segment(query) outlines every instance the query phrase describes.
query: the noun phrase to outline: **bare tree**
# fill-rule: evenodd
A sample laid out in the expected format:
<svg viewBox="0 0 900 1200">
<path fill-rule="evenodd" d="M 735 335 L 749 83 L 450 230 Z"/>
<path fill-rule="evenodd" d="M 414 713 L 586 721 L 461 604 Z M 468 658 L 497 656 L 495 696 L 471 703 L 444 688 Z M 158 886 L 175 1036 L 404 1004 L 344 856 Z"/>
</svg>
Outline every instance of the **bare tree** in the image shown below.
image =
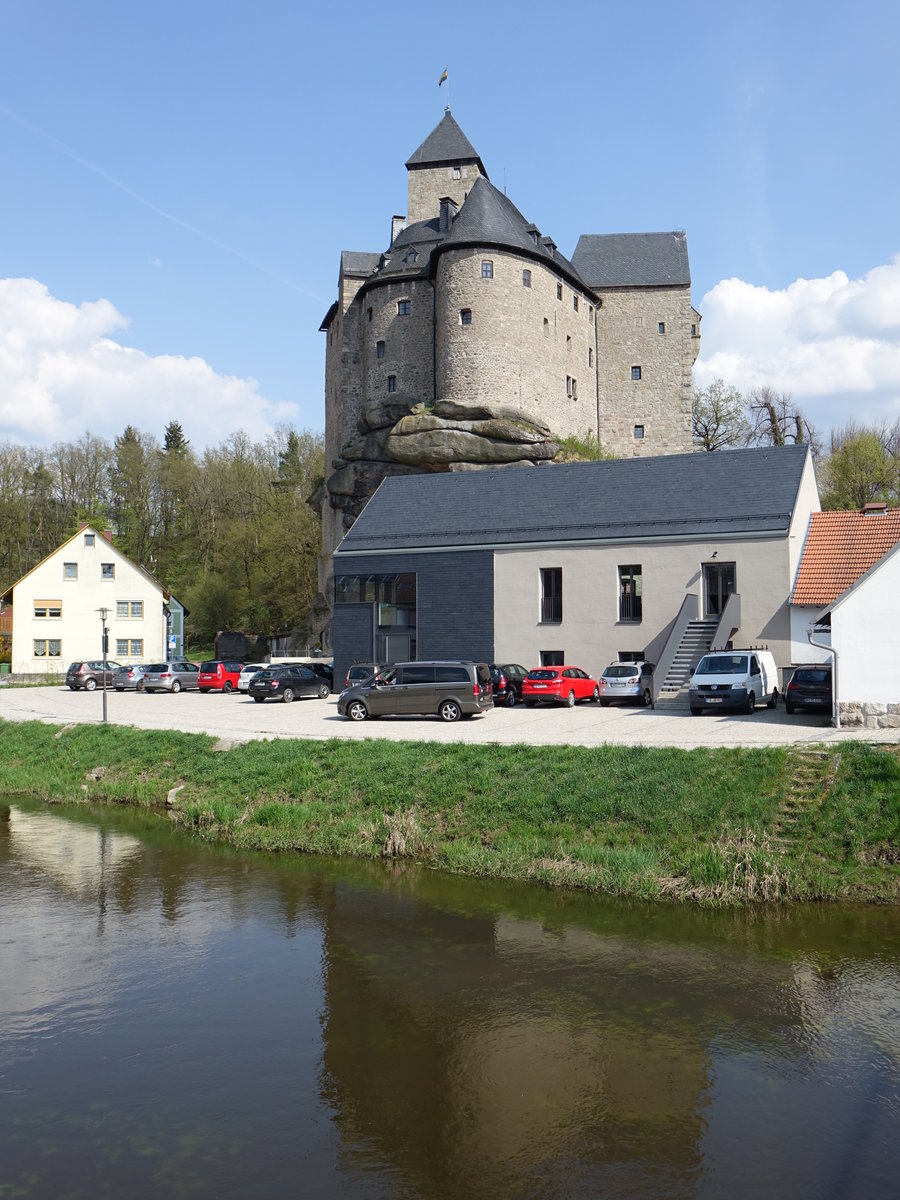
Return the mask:
<svg viewBox="0 0 900 1200">
<path fill-rule="evenodd" d="M 747 412 L 750 424 L 747 445 L 765 445 L 808 444 L 816 457 L 822 453 L 822 443 L 819 434 L 794 402 L 789 392 L 777 392 L 766 384 L 751 390 L 747 397 Z"/>
</svg>

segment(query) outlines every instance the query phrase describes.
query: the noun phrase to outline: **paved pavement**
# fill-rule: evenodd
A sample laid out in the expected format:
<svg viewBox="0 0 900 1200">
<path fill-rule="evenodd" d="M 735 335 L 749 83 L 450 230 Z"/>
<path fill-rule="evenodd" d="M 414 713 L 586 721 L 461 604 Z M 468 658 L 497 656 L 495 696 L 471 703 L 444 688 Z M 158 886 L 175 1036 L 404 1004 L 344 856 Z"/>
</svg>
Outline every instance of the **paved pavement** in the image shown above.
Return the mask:
<svg viewBox="0 0 900 1200">
<path fill-rule="evenodd" d="M 788 716 L 781 705 L 775 711 L 761 708 L 754 714 L 707 714 L 696 718 L 685 712 L 587 704 L 573 708 L 496 709 L 482 716 L 448 725 L 435 718 L 401 717 L 354 723 L 337 715 L 336 696 L 324 701 L 312 699 L 259 705 L 241 695 L 182 693 L 178 695 L 107 692 L 108 721 L 148 729 L 176 729 L 236 741 L 277 738 L 325 739 L 335 737 L 357 740 L 368 738 L 438 742 L 599 745 L 606 743 L 653 746 L 702 747 L 827 743 L 846 740 L 893 743 L 900 741 L 900 730 L 834 730 L 825 716 L 804 714 Z M 102 693 L 72 692 L 61 686 L 30 688 L 5 686 L 0 687 L 0 719 L 11 721 L 39 720 L 50 724 L 99 723 L 102 718 Z M 2 737 L 0 733 L 0 759 L 2 763 Z"/>
</svg>

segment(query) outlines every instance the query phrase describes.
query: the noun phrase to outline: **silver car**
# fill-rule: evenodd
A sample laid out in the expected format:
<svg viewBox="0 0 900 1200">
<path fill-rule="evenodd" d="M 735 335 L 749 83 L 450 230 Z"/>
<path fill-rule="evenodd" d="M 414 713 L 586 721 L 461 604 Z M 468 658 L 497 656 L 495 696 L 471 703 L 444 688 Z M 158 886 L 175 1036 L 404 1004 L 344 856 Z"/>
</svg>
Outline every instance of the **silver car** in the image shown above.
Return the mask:
<svg viewBox="0 0 900 1200">
<path fill-rule="evenodd" d="M 599 701 L 602 706 L 607 706 L 612 702 L 626 701 L 648 707 L 653 703 L 652 663 L 640 661 L 632 663 L 618 662 L 610 664 L 599 678 Z"/>
<path fill-rule="evenodd" d="M 149 667 L 145 664 L 120 665 L 114 672 L 112 683 L 117 692 L 133 689 L 139 691 L 144 691 L 144 679 Z"/>
<path fill-rule="evenodd" d="M 147 666 L 144 678 L 144 692 L 164 691 L 178 693 L 183 690 L 198 690 L 199 665 L 182 659 L 151 664 Z"/>
</svg>

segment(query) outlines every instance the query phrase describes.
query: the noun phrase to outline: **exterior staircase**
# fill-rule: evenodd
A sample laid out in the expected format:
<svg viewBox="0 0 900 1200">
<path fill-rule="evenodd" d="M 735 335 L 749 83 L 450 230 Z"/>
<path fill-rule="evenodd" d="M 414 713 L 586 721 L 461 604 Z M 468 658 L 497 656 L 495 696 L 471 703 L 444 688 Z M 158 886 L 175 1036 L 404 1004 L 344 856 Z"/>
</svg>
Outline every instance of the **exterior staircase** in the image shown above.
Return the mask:
<svg viewBox="0 0 900 1200">
<path fill-rule="evenodd" d="M 708 653 L 719 622 L 718 617 L 710 619 L 689 621 L 682 636 L 670 666 L 661 684 L 656 700 L 657 706 L 688 707 L 688 683 L 693 670 L 704 655 Z"/>
</svg>

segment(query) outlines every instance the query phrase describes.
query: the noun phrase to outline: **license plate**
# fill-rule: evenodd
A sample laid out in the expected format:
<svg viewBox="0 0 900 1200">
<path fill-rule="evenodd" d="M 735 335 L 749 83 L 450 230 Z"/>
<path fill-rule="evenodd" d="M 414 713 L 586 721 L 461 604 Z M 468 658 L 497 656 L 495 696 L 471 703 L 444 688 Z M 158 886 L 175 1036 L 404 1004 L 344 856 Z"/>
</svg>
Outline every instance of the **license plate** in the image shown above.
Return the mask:
<svg viewBox="0 0 900 1200">
<path fill-rule="evenodd" d="M 546 684 L 537 683 L 533 685 L 534 690 L 541 690 L 546 689 Z"/>
<path fill-rule="evenodd" d="M 703 702 L 709 704 L 722 703 L 723 699 L 722 697 L 706 697 Z"/>
</svg>

